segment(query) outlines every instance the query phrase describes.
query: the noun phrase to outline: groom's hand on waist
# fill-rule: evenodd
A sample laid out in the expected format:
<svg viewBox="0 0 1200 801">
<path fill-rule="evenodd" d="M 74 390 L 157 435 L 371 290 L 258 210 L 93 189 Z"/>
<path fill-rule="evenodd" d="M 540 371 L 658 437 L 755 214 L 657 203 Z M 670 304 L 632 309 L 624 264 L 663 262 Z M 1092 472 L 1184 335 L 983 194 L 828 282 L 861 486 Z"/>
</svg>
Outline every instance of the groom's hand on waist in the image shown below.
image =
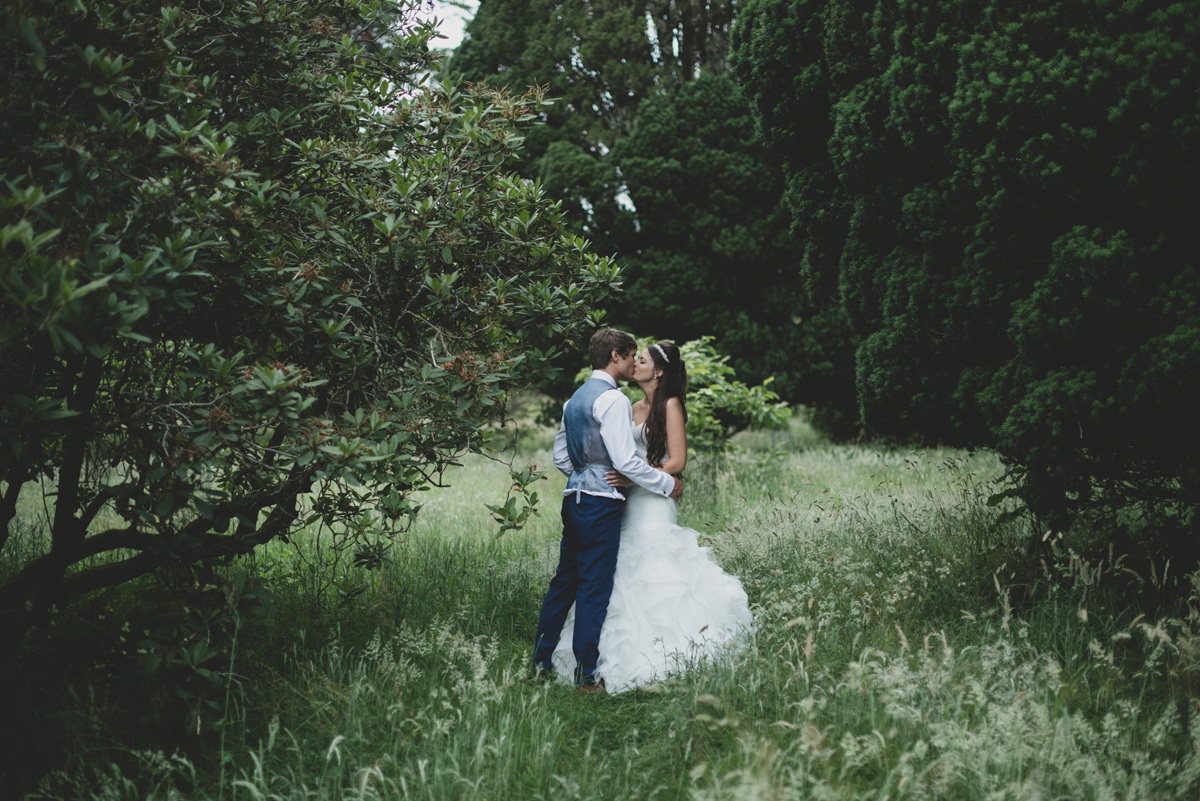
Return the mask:
<svg viewBox="0 0 1200 801">
<path fill-rule="evenodd" d="M 625 476 L 616 470 L 606 472 L 606 480 L 609 485 L 613 487 L 625 487 L 630 486 L 633 482 Z"/>
</svg>

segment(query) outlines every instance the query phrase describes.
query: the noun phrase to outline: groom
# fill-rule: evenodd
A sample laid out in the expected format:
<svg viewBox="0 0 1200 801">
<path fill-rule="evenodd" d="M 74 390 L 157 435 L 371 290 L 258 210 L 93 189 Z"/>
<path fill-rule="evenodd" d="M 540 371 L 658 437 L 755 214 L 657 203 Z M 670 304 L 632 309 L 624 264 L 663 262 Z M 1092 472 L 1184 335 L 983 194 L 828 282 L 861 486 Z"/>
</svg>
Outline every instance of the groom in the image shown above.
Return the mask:
<svg viewBox="0 0 1200 801">
<path fill-rule="evenodd" d="M 588 342 L 593 374 L 564 406 L 562 425 L 555 439 L 554 463 L 568 478 L 562 509 L 563 531 L 558 568 L 544 600 L 537 631 L 534 665 L 539 671 L 554 672 L 551 659 L 572 603 L 576 605 L 573 639 L 577 684 L 583 692 L 604 692 L 604 682 L 595 680 L 599 638 L 611 595 L 619 545 L 624 496 L 606 481 L 605 473 L 615 469 L 636 484 L 652 492 L 678 499 L 683 483 L 666 472 L 653 468 L 635 452 L 630 401 L 617 388 L 617 380 L 632 380 L 636 343 L 629 334 L 606 327 L 598 330 Z"/>
</svg>

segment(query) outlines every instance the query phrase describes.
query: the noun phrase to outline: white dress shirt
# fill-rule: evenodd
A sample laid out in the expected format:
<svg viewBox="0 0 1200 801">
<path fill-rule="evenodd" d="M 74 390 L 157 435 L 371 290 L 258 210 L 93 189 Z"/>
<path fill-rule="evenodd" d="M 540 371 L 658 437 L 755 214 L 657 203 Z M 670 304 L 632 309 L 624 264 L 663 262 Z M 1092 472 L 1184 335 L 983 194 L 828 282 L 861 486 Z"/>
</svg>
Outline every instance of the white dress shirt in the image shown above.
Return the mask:
<svg viewBox="0 0 1200 801">
<path fill-rule="evenodd" d="M 600 427 L 600 434 L 612 462 L 613 468 L 644 489 L 668 498 L 674 487 L 674 479 L 670 474 L 651 466 L 637 454 L 633 435 L 631 403 L 622 392 L 606 392 L 601 393 L 593 404 L 593 416 Z M 555 439 L 553 457 L 555 466 L 568 476 L 574 471 L 567 446 L 564 403 L 564 420 Z M 614 487 L 611 492 L 604 493 L 570 489 L 564 490 L 564 496 L 579 492 L 600 497 L 624 498 Z M 615 388 L 617 384 L 615 379 L 605 371 L 594 370 L 590 378 L 603 380 Z"/>
</svg>

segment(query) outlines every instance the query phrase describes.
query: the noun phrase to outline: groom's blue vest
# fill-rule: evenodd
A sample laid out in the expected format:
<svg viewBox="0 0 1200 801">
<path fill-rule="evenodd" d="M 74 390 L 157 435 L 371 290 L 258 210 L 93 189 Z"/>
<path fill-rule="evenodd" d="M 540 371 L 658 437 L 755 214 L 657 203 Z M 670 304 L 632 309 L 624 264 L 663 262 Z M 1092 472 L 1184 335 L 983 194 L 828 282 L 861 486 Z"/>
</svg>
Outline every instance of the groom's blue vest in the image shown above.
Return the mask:
<svg viewBox="0 0 1200 801">
<path fill-rule="evenodd" d="M 565 406 L 564 415 L 568 452 L 574 469 L 567 480 L 567 491 L 575 490 L 593 493 L 612 494 L 621 492 L 608 484 L 605 478 L 606 472 L 614 469 L 611 460 L 600 433 L 600 427 L 594 418 L 593 409 L 595 402 L 604 391 L 619 391 L 602 379 L 592 378 L 577 390 Z"/>
</svg>

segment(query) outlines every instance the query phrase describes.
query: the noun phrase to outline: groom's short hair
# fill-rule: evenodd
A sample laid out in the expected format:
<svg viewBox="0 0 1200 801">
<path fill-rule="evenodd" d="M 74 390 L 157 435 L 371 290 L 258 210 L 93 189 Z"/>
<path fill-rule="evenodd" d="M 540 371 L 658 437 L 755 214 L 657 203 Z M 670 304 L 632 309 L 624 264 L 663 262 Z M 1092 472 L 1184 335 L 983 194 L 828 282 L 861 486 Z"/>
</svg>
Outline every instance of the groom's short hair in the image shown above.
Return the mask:
<svg viewBox="0 0 1200 801">
<path fill-rule="evenodd" d="M 589 353 L 593 369 L 603 369 L 611 363 L 613 349 L 624 355 L 636 349 L 636 341 L 628 333 L 608 327 L 604 327 L 597 330 L 592 336 L 589 343 Z"/>
</svg>

